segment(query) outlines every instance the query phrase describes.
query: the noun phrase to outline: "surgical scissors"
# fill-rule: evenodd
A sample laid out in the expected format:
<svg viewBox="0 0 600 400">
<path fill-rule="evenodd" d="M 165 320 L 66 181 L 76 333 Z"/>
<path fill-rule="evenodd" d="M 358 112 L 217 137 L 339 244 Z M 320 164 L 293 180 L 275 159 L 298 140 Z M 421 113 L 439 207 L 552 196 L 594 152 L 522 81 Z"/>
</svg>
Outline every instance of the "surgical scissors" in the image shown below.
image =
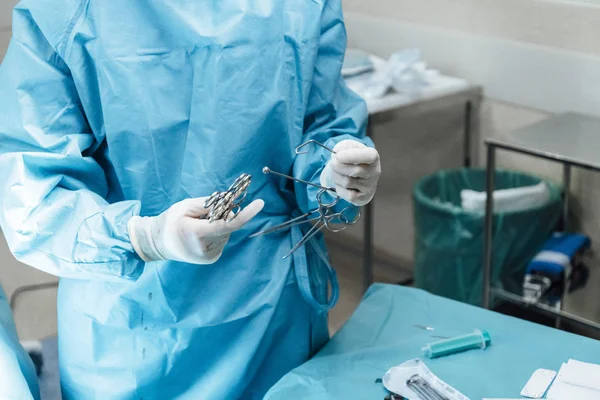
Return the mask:
<svg viewBox="0 0 600 400">
<path fill-rule="evenodd" d="M 215 191 L 205 202 L 204 207 L 209 209 L 207 217 L 211 223 L 217 220 L 225 219 L 226 222 L 231 222 L 237 215 L 241 208 L 241 204 L 245 199 L 247 195 L 247 191 L 252 179 L 251 175 L 247 174 L 243 174 L 237 178 L 227 191 L 223 192 Z"/>
<path fill-rule="evenodd" d="M 325 228 L 332 232 L 339 232 L 344 230 L 350 225 L 356 224 L 361 215 L 359 210 L 353 218 L 349 213 L 354 210 L 354 206 L 347 207 L 336 213 L 333 207 L 337 206 L 341 199 L 337 194 L 334 187 L 326 187 L 278 172 L 273 171 L 267 167 L 263 167 L 263 173 L 277 175 L 293 181 L 299 182 L 319 189 L 316 198 L 318 207 L 302 215 L 283 223 L 254 234 L 249 237 L 256 237 L 280 231 L 298 225 L 309 223 L 315 223 L 303 237 L 283 258 L 287 258 L 301 247 L 309 240 Z M 312 143 L 324 148 L 333 153 L 335 152 L 326 146 L 314 140 L 310 140 L 296 148 L 296 154 L 305 154 L 301 149 Z M 327 194 L 333 197 L 332 201 L 328 201 L 325 197 Z"/>
</svg>

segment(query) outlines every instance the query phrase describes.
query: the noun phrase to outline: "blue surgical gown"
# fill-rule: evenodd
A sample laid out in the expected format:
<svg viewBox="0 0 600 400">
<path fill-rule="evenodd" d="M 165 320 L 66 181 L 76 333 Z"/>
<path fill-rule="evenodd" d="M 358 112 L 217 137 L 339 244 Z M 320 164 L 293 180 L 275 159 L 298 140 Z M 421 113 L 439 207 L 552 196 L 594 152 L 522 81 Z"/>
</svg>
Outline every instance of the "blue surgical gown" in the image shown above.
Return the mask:
<svg viewBox="0 0 600 400">
<path fill-rule="evenodd" d="M 261 174 L 263 166 L 315 182 L 330 155 L 314 145 L 309 154 L 295 155 L 294 147 L 311 138 L 332 146 L 350 137 L 371 144 L 364 136 L 367 116 L 365 104 L 347 89 L 339 76 L 346 43 L 340 0 L 179 0 L 145 1 L 101 0 L 24 0 L 14 10 L 12 40 L 0 71 L 0 151 L 1 225 L 11 249 L 19 260 L 61 278 L 58 296 L 61 382 L 64 399 L 258 399 L 286 372 L 306 361 L 327 341 L 326 313 L 336 300 L 337 283 L 320 237 L 285 260 L 281 259 L 302 236 L 301 228 L 252 240 L 248 236 L 316 206 L 316 189 Z M 263 198 L 266 209 L 242 230 L 233 234 L 220 260 L 212 265 L 192 265 L 170 261 L 145 264 L 132 250 L 126 226 L 132 215 L 155 216 L 182 199 L 207 195 L 226 188 L 242 173 L 254 175 L 248 198 Z M 327 297 L 328 281 L 334 296 Z"/>
</svg>

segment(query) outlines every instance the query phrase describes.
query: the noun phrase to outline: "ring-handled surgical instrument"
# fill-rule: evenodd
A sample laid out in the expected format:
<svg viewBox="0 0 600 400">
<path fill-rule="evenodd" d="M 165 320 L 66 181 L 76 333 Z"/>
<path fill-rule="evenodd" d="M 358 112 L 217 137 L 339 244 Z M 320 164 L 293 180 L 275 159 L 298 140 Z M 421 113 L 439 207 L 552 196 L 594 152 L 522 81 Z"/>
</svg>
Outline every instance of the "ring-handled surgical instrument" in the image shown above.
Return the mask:
<svg viewBox="0 0 600 400">
<path fill-rule="evenodd" d="M 237 215 L 241 208 L 241 204 L 245 199 L 247 194 L 247 190 L 251 182 L 252 178 L 250 174 L 243 174 L 237 178 L 227 191 L 223 192 L 214 192 L 205 202 L 204 207 L 209 209 L 207 219 L 211 222 L 223 219 L 230 223 Z"/>
<path fill-rule="evenodd" d="M 301 247 L 314 236 L 325 228 L 332 232 L 339 232 L 356 223 L 360 218 L 360 211 L 356 212 L 355 217 L 349 214 L 355 210 L 355 206 L 349 206 L 337 213 L 334 209 L 341 199 L 337 194 L 335 188 L 331 187 L 326 187 L 281 173 L 272 170 L 268 167 L 263 167 L 263 174 L 272 174 L 319 189 L 316 197 L 317 203 L 317 208 L 283 223 L 254 234 L 250 237 L 255 237 L 273 233 L 299 225 L 309 223 L 314 224 L 303 237 L 283 258 L 287 258 Z M 323 148 L 335 154 L 333 150 L 326 146 L 314 140 L 311 140 L 302 144 L 296 148 L 296 154 L 306 154 L 302 149 L 310 144 L 314 144 Z M 325 197 L 326 193 L 333 198 L 329 202 Z"/>
<path fill-rule="evenodd" d="M 331 191 L 337 197 L 336 193 L 335 188 L 330 187 L 326 187 L 307 181 L 297 178 L 278 172 L 272 170 L 268 167 L 264 167 L 261 171 L 265 174 L 273 174 L 291 180 L 311 186 L 327 191 Z"/>
</svg>

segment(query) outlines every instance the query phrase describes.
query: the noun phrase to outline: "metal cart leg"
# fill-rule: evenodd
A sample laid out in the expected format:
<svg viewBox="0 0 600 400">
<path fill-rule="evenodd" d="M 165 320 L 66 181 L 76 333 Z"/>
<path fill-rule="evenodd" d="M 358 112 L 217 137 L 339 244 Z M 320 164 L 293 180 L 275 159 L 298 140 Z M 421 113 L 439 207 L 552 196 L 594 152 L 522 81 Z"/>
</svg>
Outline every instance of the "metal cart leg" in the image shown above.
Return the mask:
<svg viewBox="0 0 600 400">
<path fill-rule="evenodd" d="M 492 259 L 493 229 L 493 196 L 495 181 L 495 162 L 496 150 L 495 146 L 488 144 L 487 154 L 486 185 L 486 192 L 487 196 L 486 201 L 485 226 L 484 237 L 484 251 L 483 268 L 482 291 L 482 306 L 488 310 L 490 307 L 490 291 L 491 281 Z"/>
<path fill-rule="evenodd" d="M 465 168 L 471 167 L 471 140 L 472 118 L 472 102 L 468 100 L 465 106 L 464 123 L 464 162 L 463 164 Z"/>
<path fill-rule="evenodd" d="M 569 227 L 568 221 L 569 219 L 569 199 L 571 180 L 571 165 L 567 164 L 563 164 L 563 184 L 564 188 L 563 193 L 563 211 L 562 215 L 563 225 L 563 231 L 568 233 Z"/>
<path fill-rule="evenodd" d="M 562 217 L 563 231 L 568 233 L 569 227 L 569 199 L 571 180 L 571 165 L 565 163 L 563 166 L 563 204 Z M 564 279 L 565 279 L 562 289 L 560 300 L 556 306 L 557 310 L 563 310 L 566 297 L 569 290 L 569 277 L 567 273 L 569 271 L 565 271 Z M 560 316 L 557 316 L 555 320 L 555 328 L 560 329 L 562 320 Z"/>
<path fill-rule="evenodd" d="M 363 285 L 365 293 L 373 282 L 373 262 L 372 264 L 373 256 L 373 207 L 374 199 L 363 208 L 364 220 L 364 238 L 363 261 Z M 372 140 L 374 131 L 370 120 L 367 127 L 367 134 Z"/>
<path fill-rule="evenodd" d="M 368 289 L 373 282 L 373 266 L 372 262 L 373 256 L 373 208 L 373 200 L 369 204 L 364 207 L 364 213 L 365 217 L 364 222 L 364 253 L 363 280 L 364 292 Z"/>
</svg>

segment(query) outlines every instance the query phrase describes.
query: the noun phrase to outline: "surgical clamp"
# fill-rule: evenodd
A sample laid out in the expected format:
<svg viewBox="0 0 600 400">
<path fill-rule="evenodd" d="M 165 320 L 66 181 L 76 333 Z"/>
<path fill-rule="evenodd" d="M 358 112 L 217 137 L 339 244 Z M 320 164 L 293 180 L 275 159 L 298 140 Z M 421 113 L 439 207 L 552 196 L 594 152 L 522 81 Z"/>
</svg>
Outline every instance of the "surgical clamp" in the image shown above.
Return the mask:
<svg viewBox="0 0 600 400">
<path fill-rule="evenodd" d="M 215 191 L 205 202 L 204 207 L 209 209 L 207 217 L 211 223 L 217 220 L 225 219 L 226 222 L 230 222 L 235 219 L 247 194 L 247 190 L 251 182 L 252 178 L 250 174 L 243 174 L 237 178 L 227 191 L 223 192 Z"/>
<path fill-rule="evenodd" d="M 283 258 L 287 258 L 296 251 L 319 232 L 325 228 L 332 232 L 339 232 L 356 223 L 360 217 L 360 212 L 359 210 L 354 218 L 348 216 L 349 212 L 353 210 L 355 206 L 350 206 L 345 208 L 339 212 L 336 212 L 332 209 L 338 204 L 341 199 L 337 194 L 334 188 L 326 187 L 281 173 L 273 171 L 267 167 L 263 167 L 263 174 L 272 174 L 320 189 L 317 194 L 316 198 L 318 207 L 298 217 L 292 219 L 286 222 L 260 232 L 250 235 L 254 237 L 269 234 L 298 225 L 308 223 L 316 222 L 303 237 Z M 295 148 L 296 154 L 306 154 L 302 149 L 311 143 L 319 146 L 335 154 L 333 150 L 326 146 L 314 140 L 311 140 Z M 324 197 L 327 193 L 333 197 L 333 200 L 328 202 Z"/>
</svg>

